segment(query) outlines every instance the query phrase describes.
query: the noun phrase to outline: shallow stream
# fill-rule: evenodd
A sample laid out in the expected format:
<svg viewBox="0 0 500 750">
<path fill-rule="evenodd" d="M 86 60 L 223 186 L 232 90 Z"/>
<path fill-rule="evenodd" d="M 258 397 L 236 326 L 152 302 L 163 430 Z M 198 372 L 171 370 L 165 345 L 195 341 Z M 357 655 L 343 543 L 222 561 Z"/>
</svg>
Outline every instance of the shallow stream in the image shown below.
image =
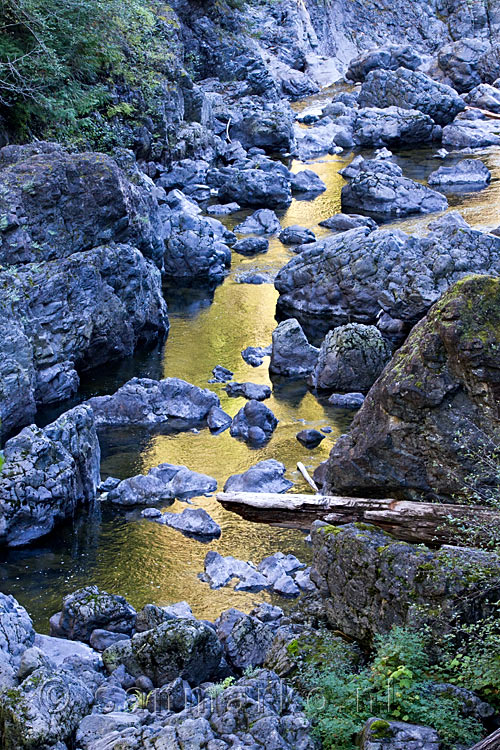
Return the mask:
<svg viewBox="0 0 500 750">
<path fill-rule="evenodd" d="M 256 562 L 276 551 L 291 551 L 306 561 L 311 555 L 302 533 L 247 522 L 228 512 L 212 497 L 194 499 L 194 504 L 205 508 L 222 527 L 222 538 L 208 545 L 186 538 L 177 531 L 140 518 L 140 512 L 124 514 L 104 506 L 80 517 L 34 547 L 8 552 L 0 567 L 0 591 L 11 593 L 28 609 L 39 632 L 48 632 L 48 617 L 59 609 L 63 595 L 91 583 L 113 593 L 121 593 L 137 608 L 151 601 L 163 605 L 185 598 L 197 616 L 212 619 L 230 605 L 247 611 L 256 600 L 270 599 L 269 595 L 234 592 L 230 587 L 215 592 L 197 578 L 209 549 Z M 82 376 L 81 401 L 91 395 L 112 393 L 132 376 L 179 377 L 202 387 L 210 387 L 220 395 L 222 408 L 234 416 L 245 401 L 228 397 L 220 384 L 207 385 L 213 366 L 220 364 L 234 371 L 234 380 L 270 384 L 267 358 L 259 369 L 246 365 L 239 352 L 248 346 L 269 345 L 276 322 L 274 317 L 277 294 L 272 284 L 253 285 L 236 283 L 236 275 L 245 269 L 276 273 L 294 254 L 273 237 L 267 254 L 248 259 L 234 253 L 230 275 L 214 290 L 165 288 L 171 326 L 169 337 L 163 346 L 114 366 L 110 365 Z M 352 415 L 321 402 L 301 383 L 275 386 L 272 397 L 265 402 L 280 420 L 271 441 L 263 448 L 253 449 L 229 436 L 229 431 L 215 437 L 207 430 L 166 436 L 124 430 L 102 435 L 102 475 L 123 478 L 144 472 L 164 461 L 182 465 L 215 476 L 221 489 L 230 474 L 240 473 L 261 460 L 274 457 L 285 464 L 298 492 L 307 488 L 295 467 L 299 459 L 312 470 L 327 457 L 336 438 L 347 429 Z M 278 214 L 283 227 L 298 223 L 314 230 L 318 237 L 328 233 L 317 226 L 318 222 L 340 211 L 340 193 L 344 181 L 337 172 L 352 159 L 352 155 L 328 156 L 308 165 L 327 183 L 327 191 L 313 201 L 294 200 L 289 209 Z M 500 225 L 500 148 L 473 153 L 487 164 L 493 175 L 491 186 L 478 193 L 449 195 L 450 208 L 458 208 L 469 223 L 484 230 Z M 443 162 L 433 157 L 436 149 L 423 149 L 399 153 L 395 158 L 407 176 L 422 181 Z M 332 428 L 319 447 L 309 452 L 294 437 L 304 427 Z M 397 227 L 409 232 L 422 232 L 435 215 L 398 222 Z M 232 215 L 226 222 L 230 229 L 251 211 Z M 40 421 L 47 423 L 67 406 L 40 415 Z M 186 506 L 176 502 L 169 510 L 180 511 Z M 304 168 L 303 163 L 293 162 L 294 172 Z M 447 156 L 446 165 L 460 159 Z"/>
</svg>

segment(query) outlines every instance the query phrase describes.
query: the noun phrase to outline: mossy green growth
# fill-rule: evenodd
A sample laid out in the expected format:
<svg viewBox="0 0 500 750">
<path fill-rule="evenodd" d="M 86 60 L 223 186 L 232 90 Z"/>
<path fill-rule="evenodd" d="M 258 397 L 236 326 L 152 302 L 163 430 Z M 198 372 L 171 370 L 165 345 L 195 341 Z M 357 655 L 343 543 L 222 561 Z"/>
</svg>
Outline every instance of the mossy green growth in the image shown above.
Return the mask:
<svg viewBox="0 0 500 750">
<path fill-rule="evenodd" d="M 383 739 L 391 736 L 392 733 L 390 728 L 390 724 L 387 720 L 377 719 L 370 726 L 370 734 L 373 739 Z"/>
</svg>

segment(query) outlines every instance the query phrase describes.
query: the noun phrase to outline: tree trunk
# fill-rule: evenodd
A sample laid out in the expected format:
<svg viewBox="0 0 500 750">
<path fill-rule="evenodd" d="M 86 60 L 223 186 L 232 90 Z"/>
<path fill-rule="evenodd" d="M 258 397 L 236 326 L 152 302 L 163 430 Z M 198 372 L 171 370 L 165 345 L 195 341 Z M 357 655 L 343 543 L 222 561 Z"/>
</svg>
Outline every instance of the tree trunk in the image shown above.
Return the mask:
<svg viewBox="0 0 500 750">
<path fill-rule="evenodd" d="M 308 530 L 313 520 L 323 520 L 336 526 L 353 522 L 363 522 L 377 525 L 390 533 L 396 538 L 404 541 L 431 544 L 455 543 L 459 540 L 460 530 L 453 521 L 478 520 L 487 527 L 500 524 L 500 513 L 485 507 L 426 503 L 417 502 L 318 495 L 231 492 L 217 494 L 217 500 L 228 510 L 234 512 L 249 520 L 289 528 Z M 474 543 L 481 544 L 480 532 Z"/>
</svg>

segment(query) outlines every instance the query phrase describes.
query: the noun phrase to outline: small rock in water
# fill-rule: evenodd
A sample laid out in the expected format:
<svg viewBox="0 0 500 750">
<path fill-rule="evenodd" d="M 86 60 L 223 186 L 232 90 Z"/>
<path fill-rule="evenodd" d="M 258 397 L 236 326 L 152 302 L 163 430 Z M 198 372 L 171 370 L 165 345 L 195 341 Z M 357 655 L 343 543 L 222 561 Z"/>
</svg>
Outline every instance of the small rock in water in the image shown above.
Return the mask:
<svg viewBox="0 0 500 750">
<path fill-rule="evenodd" d="M 433 158 L 437 158 L 442 159 L 446 158 L 449 152 L 444 148 L 440 148 L 433 156 Z"/>
<path fill-rule="evenodd" d="M 157 508 L 151 508 L 146 508 L 141 512 L 141 516 L 147 518 L 157 518 L 162 516 L 162 512 Z"/>
<path fill-rule="evenodd" d="M 233 382 L 235 383 L 230 383 L 224 388 L 230 397 L 239 397 L 241 396 L 250 400 L 253 399 L 257 401 L 263 401 L 270 398 L 272 392 L 270 386 L 256 384 L 249 382 L 241 383 Z"/>
<path fill-rule="evenodd" d="M 354 392 L 353 393 L 341 394 L 336 393 L 331 395 L 328 400 L 328 403 L 332 406 L 347 409 L 359 409 L 363 404 L 365 396 L 362 393 Z"/>
<path fill-rule="evenodd" d="M 208 542 L 221 536 L 221 528 L 210 516 L 204 509 L 200 508 L 193 509 L 187 508 L 179 514 L 168 512 L 164 513 L 159 521 L 161 523 L 177 530 L 187 536 L 195 537 Z"/>
<path fill-rule="evenodd" d="M 230 434 L 234 437 L 239 438 L 252 445 L 261 445 L 269 440 L 272 434 L 278 425 L 278 421 L 274 414 L 267 406 L 260 402 L 255 400 L 250 400 L 238 413 L 233 420 L 230 430 Z"/>
<path fill-rule="evenodd" d="M 329 434 L 333 432 L 333 430 L 330 426 L 326 426 L 322 428 L 321 427 L 321 432 L 326 433 L 324 434 Z"/>
<path fill-rule="evenodd" d="M 477 159 L 465 159 L 453 166 L 443 166 L 430 174 L 428 178 L 428 184 L 440 186 L 443 188 L 457 186 L 468 186 L 478 188 L 484 187 L 491 181 L 491 174 L 489 170 L 483 162 Z"/>
<path fill-rule="evenodd" d="M 260 209 L 256 211 L 243 222 L 237 225 L 234 229 L 235 232 L 243 234 L 277 234 L 281 229 L 281 225 L 274 211 L 267 209 Z"/>
<path fill-rule="evenodd" d="M 106 480 L 102 481 L 98 488 L 99 492 L 103 493 L 111 491 L 117 487 L 121 480 L 117 478 L 113 477 L 108 477 Z"/>
<path fill-rule="evenodd" d="M 324 227 L 336 232 L 344 232 L 361 226 L 365 226 L 371 229 L 377 229 L 377 223 L 371 218 L 355 214 L 348 214 L 340 213 L 319 222 L 319 226 Z"/>
<path fill-rule="evenodd" d="M 224 492 L 258 492 L 281 493 L 285 492 L 293 486 L 293 483 L 285 478 L 286 469 L 284 464 L 273 459 L 269 459 L 260 462 L 250 468 L 246 472 L 229 477 L 224 487 Z"/>
<path fill-rule="evenodd" d="M 273 591 L 276 593 L 286 597 L 295 597 L 300 594 L 300 590 L 291 576 L 285 575 L 278 579 L 273 586 Z"/>
<path fill-rule="evenodd" d="M 267 347 L 248 347 L 241 352 L 242 357 L 246 363 L 251 365 L 253 367 L 257 367 L 262 365 L 265 357 L 270 356 L 272 349 L 271 345 Z"/>
<path fill-rule="evenodd" d="M 326 185 L 314 171 L 306 169 L 299 172 L 292 176 L 291 185 L 292 193 L 297 194 L 316 193 L 324 192 L 326 189 Z"/>
<path fill-rule="evenodd" d="M 236 212 L 240 210 L 239 204 L 232 202 L 234 203 L 222 204 L 215 204 L 207 207 L 206 212 L 211 215 L 225 215 L 230 214 Z"/>
<path fill-rule="evenodd" d="M 271 274 L 247 271 L 236 275 L 235 279 L 237 283 L 242 283 L 258 285 L 268 283 L 270 284 L 274 283 L 274 278 Z"/>
<path fill-rule="evenodd" d="M 320 432 L 316 430 L 312 429 L 307 429 L 299 432 L 296 436 L 297 440 L 304 446 L 311 449 L 316 448 L 322 441 L 324 439 L 324 435 Z"/>
<path fill-rule="evenodd" d="M 285 228 L 279 235 L 279 240 L 286 245 L 302 245 L 315 242 L 316 238 L 314 232 L 308 228 L 297 225 L 293 225 Z"/>
<path fill-rule="evenodd" d="M 233 246 L 233 250 L 238 253 L 245 256 L 250 256 L 267 252 L 269 248 L 269 241 L 263 237 L 249 237 L 237 241 Z"/>
<path fill-rule="evenodd" d="M 211 432 L 220 432 L 225 430 L 230 426 L 232 422 L 232 418 L 225 412 L 219 407 L 213 407 L 209 413 L 207 419 L 207 423 L 209 428 Z"/>
<path fill-rule="evenodd" d="M 226 382 L 231 380 L 233 376 L 233 372 L 226 368 L 220 365 L 215 366 L 212 371 L 214 377 L 208 382 Z"/>
</svg>

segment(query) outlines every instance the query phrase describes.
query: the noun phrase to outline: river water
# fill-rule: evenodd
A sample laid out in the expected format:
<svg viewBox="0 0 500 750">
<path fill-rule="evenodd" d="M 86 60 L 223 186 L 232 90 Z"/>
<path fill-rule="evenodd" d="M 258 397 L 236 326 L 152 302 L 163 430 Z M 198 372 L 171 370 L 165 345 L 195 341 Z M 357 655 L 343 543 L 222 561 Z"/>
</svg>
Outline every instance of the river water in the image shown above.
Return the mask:
<svg viewBox="0 0 500 750">
<path fill-rule="evenodd" d="M 230 587 L 215 592 L 197 578 L 209 549 L 256 562 L 278 550 L 293 552 L 306 561 L 311 557 L 303 533 L 248 522 L 222 509 L 214 497 L 194 499 L 193 504 L 205 508 L 223 529 L 221 539 L 207 545 L 185 537 L 174 530 L 140 518 L 140 512 L 125 513 L 103 506 L 79 517 L 33 547 L 7 552 L 0 567 L 0 591 L 11 593 L 28 609 L 39 632 L 48 632 L 48 617 L 60 608 L 62 596 L 84 585 L 95 584 L 109 592 L 122 594 L 137 608 L 149 602 L 165 605 L 182 599 L 189 601 L 196 616 L 212 619 L 230 605 L 248 611 L 257 600 L 272 600 L 271 595 L 236 592 Z M 234 416 L 245 401 L 228 397 L 221 385 L 207 383 L 214 365 L 220 364 L 234 371 L 234 380 L 270 384 L 267 358 L 259 369 L 246 365 L 239 352 L 248 346 L 269 345 L 276 322 L 274 317 L 277 294 L 272 284 L 253 285 L 236 283 L 236 275 L 246 269 L 276 273 L 294 254 L 273 237 L 267 254 L 248 259 L 234 253 L 231 273 L 216 290 L 165 288 L 171 326 L 168 341 L 155 350 L 84 375 L 79 399 L 113 392 L 132 376 L 179 377 L 202 387 L 210 387 L 220 395 L 222 408 Z M 216 477 L 220 490 L 231 473 L 240 473 L 261 460 L 274 457 L 285 464 L 298 492 L 307 489 L 295 466 L 300 459 L 311 471 L 327 457 L 336 437 L 346 430 L 353 415 L 318 401 L 302 382 L 275 385 L 272 397 L 265 402 L 279 418 L 279 425 L 268 445 L 255 450 L 229 436 L 229 430 L 216 437 L 206 430 L 167 436 L 125 430 L 101 435 L 102 475 L 123 478 L 145 472 L 162 462 L 181 464 Z M 278 214 L 283 227 L 298 223 L 314 230 L 319 238 L 327 233 L 317 222 L 340 211 L 340 192 L 344 182 L 338 172 L 353 156 L 327 156 L 307 165 L 323 179 L 328 189 L 313 201 L 294 200 L 289 209 Z M 469 223 L 484 230 L 500 225 L 500 148 L 473 153 L 487 164 L 493 175 L 491 186 L 480 192 L 449 195 L 450 208 L 457 208 Z M 422 181 L 443 162 L 433 157 L 434 148 L 399 153 L 395 158 L 408 177 Z M 294 437 L 304 427 L 332 429 L 317 449 L 308 452 Z M 408 232 L 421 233 L 435 215 L 393 223 Z M 45 423 L 67 408 L 67 404 L 55 411 L 40 414 L 40 422 Z M 251 211 L 230 216 L 225 222 L 230 229 Z M 177 502 L 168 509 L 179 513 L 186 505 Z M 294 161 L 291 168 L 297 172 L 305 166 Z M 460 159 L 448 156 L 446 165 Z"/>
</svg>

